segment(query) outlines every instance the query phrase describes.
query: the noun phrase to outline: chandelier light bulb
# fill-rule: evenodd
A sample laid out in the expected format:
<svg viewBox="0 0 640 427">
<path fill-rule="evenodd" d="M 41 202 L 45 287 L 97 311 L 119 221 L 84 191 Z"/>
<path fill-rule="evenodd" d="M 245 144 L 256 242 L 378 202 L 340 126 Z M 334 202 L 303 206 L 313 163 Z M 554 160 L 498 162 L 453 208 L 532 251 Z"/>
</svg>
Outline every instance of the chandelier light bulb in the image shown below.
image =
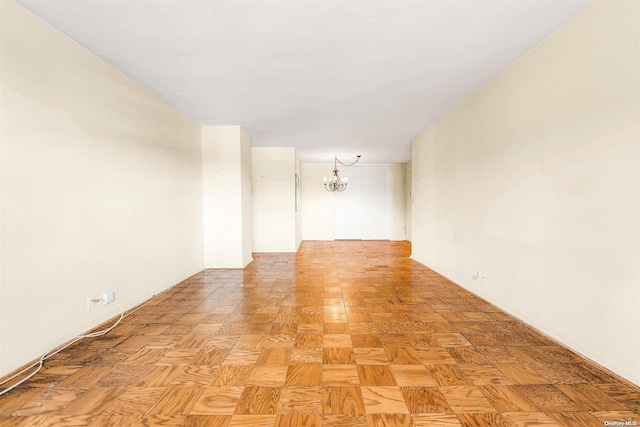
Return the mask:
<svg viewBox="0 0 640 427">
<path fill-rule="evenodd" d="M 328 181 L 326 177 L 323 180 L 326 191 L 333 192 L 337 191 L 340 192 L 345 191 L 348 183 L 348 177 L 340 178 L 339 174 L 339 170 L 337 168 L 337 162 L 344 166 L 351 166 L 358 162 L 362 156 L 358 155 L 356 160 L 349 164 L 345 164 L 337 159 L 337 156 L 334 156 L 334 166 L 333 175 Z"/>
</svg>

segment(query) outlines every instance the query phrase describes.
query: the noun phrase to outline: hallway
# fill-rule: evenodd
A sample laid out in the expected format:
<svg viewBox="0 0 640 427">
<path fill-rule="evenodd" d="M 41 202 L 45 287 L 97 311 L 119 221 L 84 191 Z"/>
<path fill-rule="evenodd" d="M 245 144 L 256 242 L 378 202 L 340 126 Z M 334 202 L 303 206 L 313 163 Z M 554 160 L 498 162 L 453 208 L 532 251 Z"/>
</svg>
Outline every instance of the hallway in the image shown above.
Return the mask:
<svg viewBox="0 0 640 427">
<path fill-rule="evenodd" d="M 254 260 L 245 270 L 205 270 L 164 293 L 130 315 L 106 337 L 82 341 L 46 362 L 45 369 L 29 382 L 0 399 L 0 425 L 5 426 L 88 425 L 92 426 L 171 425 L 234 427 L 289 426 L 527 426 L 531 425 L 602 426 L 605 421 L 640 421 L 640 391 L 410 259 L 408 242 L 304 241 L 297 254 L 254 254 Z"/>
</svg>

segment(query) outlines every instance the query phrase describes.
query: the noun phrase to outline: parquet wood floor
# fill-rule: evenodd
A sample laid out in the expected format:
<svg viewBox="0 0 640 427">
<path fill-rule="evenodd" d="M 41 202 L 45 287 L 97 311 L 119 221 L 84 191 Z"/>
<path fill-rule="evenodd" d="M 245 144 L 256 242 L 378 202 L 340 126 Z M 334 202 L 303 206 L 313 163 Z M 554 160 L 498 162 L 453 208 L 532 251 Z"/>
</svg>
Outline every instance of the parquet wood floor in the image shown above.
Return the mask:
<svg viewBox="0 0 640 427">
<path fill-rule="evenodd" d="M 142 426 L 284 427 L 307 426 L 341 427 L 414 426 L 603 426 L 605 421 L 640 422 L 640 390 L 598 367 L 517 320 L 408 258 L 410 246 L 407 242 L 342 242 L 303 242 L 298 254 L 254 254 L 255 261 L 243 270 L 206 270 L 184 281 L 124 319 L 118 327 L 104 337 L 82 341 L 46 362 L 46 368 L 30 381 L 0 399 L 0 426 Z"/>
</svg>

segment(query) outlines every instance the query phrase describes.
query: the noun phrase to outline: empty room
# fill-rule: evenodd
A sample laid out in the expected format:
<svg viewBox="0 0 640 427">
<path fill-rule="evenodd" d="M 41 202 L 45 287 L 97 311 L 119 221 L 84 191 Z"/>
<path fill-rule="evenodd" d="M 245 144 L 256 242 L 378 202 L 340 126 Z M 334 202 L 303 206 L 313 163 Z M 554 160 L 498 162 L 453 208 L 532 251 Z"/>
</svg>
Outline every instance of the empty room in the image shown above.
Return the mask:
<svg viewBox="0 0 640 427">
<path fill-rule="evenodd" d="M 0 426 L 424 427 L 429 426 L 636 426 L 640 422 L 640 3 L 635 0 L 343 0 L 202 0 L 0 0 Z"/>
</svg>

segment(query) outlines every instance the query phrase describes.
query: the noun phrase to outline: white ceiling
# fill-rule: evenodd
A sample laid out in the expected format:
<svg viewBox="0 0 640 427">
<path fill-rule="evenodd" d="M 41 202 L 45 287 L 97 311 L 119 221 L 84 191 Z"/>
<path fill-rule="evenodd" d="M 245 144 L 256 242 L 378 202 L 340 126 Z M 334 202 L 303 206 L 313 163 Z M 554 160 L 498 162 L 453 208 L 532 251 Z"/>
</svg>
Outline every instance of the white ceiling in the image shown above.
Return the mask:
<svg viewBox="0 0 640 427">
<path fill-rule="evenodd" d="M 409 161 L 411 138 L 588 5 L 590 0 L 537 0 L 311 1 L 283 1 L 99 0 L 19 0 L 20 4 L 202 125 L 243 125 L 252 136 L 252 146 L 295 146 L 303 162 L 332 161 L 334 153 L 349 158 L 362 153 L 364 163 Z"/>
</svg>

